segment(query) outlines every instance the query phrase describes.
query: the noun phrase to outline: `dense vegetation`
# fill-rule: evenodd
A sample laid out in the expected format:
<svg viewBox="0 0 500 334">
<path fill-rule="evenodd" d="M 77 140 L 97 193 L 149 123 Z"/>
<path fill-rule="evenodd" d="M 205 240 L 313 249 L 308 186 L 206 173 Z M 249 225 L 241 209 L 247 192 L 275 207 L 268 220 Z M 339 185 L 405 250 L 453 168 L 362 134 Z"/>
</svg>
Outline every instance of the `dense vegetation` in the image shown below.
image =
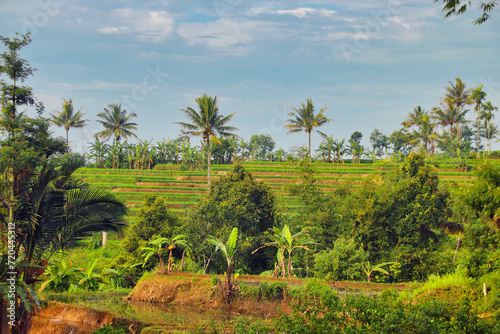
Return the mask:
<svg viewBox="0 0 500 334">
<path fill-rule="evenodd" d="M 113 103 L 97 116 L 104 129 L 96 134 L 87 158 L 71 153 L 68 139 L 53 138 L 49 130 L 50 122 L 67 130 L 86 125 L 81 112 L 74 113 L 71 99 L 64 102 L 62 113 L 53 114 L 51 120 L 43 117 L 43 106 L 36 103 L 30 87 L 19 86 L 34 70 L 17 53 L 31 41 L 28 36 L 1 39 L 8 50 L 2 56 L 1 72 L 9 82 L 2 81 L 2 104 L 0 164 L 2 193 L 0 209 L 2 253 L 0 291 L 4 327 L 8 322 L 6 308 L 13 304 L 15 330 L 27 325 L 30 313 L 38 306 L 37 292 L 117 291 L 133 287 L 143 274 L 168 274 L 174 271 L 226 274 L 219 284 L 229 303 L 235 294 L 233 275 L 244 274 L 393 283 L 398 282 L 443 282 L 447 276 L 463 279 L 451 288 L 453 299 L 450 303 L 437 298 L 441 290 L 432 287 L 411 298 L 388 292 L 376 298 L 352 297 L 342 299 L 331 289 L 313 282 L 294 292 L 294 313 L 278 318 L 274 330 L 281 332 L 391 332 L 391 328 L 403 328 L 409 333 L 431 332 L 490 333 L 489 325 L 500 317 L 500 223 L 500 165 L 491 153 L 491 141 L 498 131 L 492 122 L 495 106 L 483 101 L 486 95 L 479 87 L 468 91 L 460 78 L 451 83 L 440 106 L 427 113 L 418 106 L 403 123 L 403 128 L 386 137 L 377 130 L 370 135 L 371 150 L 361 145 L 362 134 L 355 131 L 347 142 L 326 136 L 314 156 L 311 147 L 274 150 L 275 145 L 270 136 L 254 135 L 247 144 L 233 133 L 236 129 L 227 125 L 233 116 L 220 115 L 215 98 L 205 95 L 196 100 L 199 111 L 189 107 L 182 110 L 192 123 L 178 122 L 186 130 L 180 138 L 153 143 L 142 139 L 137 145 L 126 142 L 138 125 L 130 121 L 136 116 Z M 290 132 L 306 132 L 309 137 L 314 128 L 329 121 L 323 108 L 316 116 L 310 99 L 291 115 Z M 475 132 L 465 125 L 466 105 L 473 105 L 477 115 Z M 140 191 L 146 183 L 158 192 L 176 193 L 177 200 Z M 30 117 L 17 109 L 26 106 L 36 107 L 37 117 Z M 137 208 L 126 225 L 127 206 L 121 198 Z M 201 147 L 192 146 L 187 136 L 202 136 Z M 101 242 L 100 232 L 113 231 L 110 243 Z M 453 172 L 442 167 L 448 163 L 453 165 Z M 111 146 L 100 140 L 114 139 Z M 348 164 L 343 160 L 349 155 L 353 158 Z M 182 210 L 171 210 L 176 202 Z M 214 171 L 218 177 L 209 180 Z M 133 191 L 135 197 L 124 197 Z M 474 165 L 473 177 L 468 173 Z"/>
</svg>

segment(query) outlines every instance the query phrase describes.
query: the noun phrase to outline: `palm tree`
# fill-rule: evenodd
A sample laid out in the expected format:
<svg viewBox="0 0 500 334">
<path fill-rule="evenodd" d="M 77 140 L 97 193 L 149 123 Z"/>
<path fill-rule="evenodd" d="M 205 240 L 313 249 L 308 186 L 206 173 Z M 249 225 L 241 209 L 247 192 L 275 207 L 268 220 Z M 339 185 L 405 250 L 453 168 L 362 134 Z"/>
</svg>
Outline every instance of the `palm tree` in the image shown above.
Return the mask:
<svg viewBox="0 0 500 334">
<path fill-rule="evenodd" d="M 492 101 L 487 101 L 483 104 L 481 117 L 484 121 L 484 124 L 487 131 L 486 139 L 488 140 L 488 154 L 492 153 L 491 152 L 491 140 L 493 136 L 493 132 L 494 128 L 492 125 L 492 121 L 494 117 L 493 111 L 498 111 L 498 107 L 493 106 L 491 102 Z"/>
<path fill-rule="evenodd" d="M 451 152 L 454 152 L 453 147 L 453 126 L 460 123 L 464 121 L 467 110 L 463 111 L 457 106 L 452 98 L 446 97 L 441 103 L 441 107 L 437 107 L 433 108 L 432 113 L 433 113 L 432 117 L 437 120 L 439 124 L 443 127 L 450 125 L 450 130 Z M 457 137 L 461 135 L 457 130 Z"/>
<path fill-rule="evenodd" d="M 203 96 L 198 98 L 194 101 L 198 104 L 199 112 L 190 107 L 180 110 L 184 112 L 191 123 L 177 122 L 182 128 L 187 130 L 187 135 L 198 136 L 202 136 L 207 152 L 208 178 L 208 184 L 210 187 L 210 165 L 211 159 L 210 144 L 211 140 L 215 143 L 220 144 L 220 140 L 216 137 L 216 133 L 222 137 L 227 137 L 234 136 L 231 132 L 238 130 L 237 128 L 225 125 L 234 117 L 235 113 L 225 116 L 220 115 L 217 103 L 217 96 L 213 97 L 204 94 Z"/>
<path fill-rule="evenodd" d="M 109 104 L 107 108 L 104 108 L 104 112 L 98 113 L 97 116 L 102 119 L 97 120 L 105 129 L 95 134 L 94 137 L 109 140 L 112 136 L 114 143 L 118 144 L 122 138 L 132 137 L 137 138 L 137 136 L 131 130 L 137 130 L 137 124 L 129 121 L 133 118 L 138 116 L 134 112 L 129 113 L 124 109 L 122 109 L 121 104 L 114 104 Z"/>
<path fill-rule="evenodd" d="M 407 121 L 408 125 L 416 125 L 419 129 L 420 132 L 420 124 L 422 120 L 422 116 L 426 113 L 425 110 L 422 109 L 421 106 L 418 106 L 414 108 L 413 112 L 410 112 L 406 118 L 406 123 Z"/>
<path fill-rule="evenodd" d="M 64 100 L 61 112 L 54 110 L 55 114 L 51 114 L 51 120 L 56 126 L 60 127 L 64 127 L 66 132 L 66 145 L 69 152 L 69 128 L 80 128 L 86 125 L 86 122 L 90 120 L 81 118 L 86 114 L 81 113 L 81 108 L 74 114 L 74 108 L 72 103 L 72 99 Z"/>
<path fill-rule="evenodd" d="M 309 146 L 308 145 L 309 162 L 311 158 L 311 132 L 315 127 L 319 127 L 333 120 L 326 118 L 323 113 L 328 107 L 321 109 L 319 113 L 315 115 L 314 112 L 314 107 L 311 99 L 309 98 L 306 105 L 302 102 L 302 108 L 297 109 L 295 108 L 291 108 L 296 112 L 289 113 L 289 116 L 293 118 L 286 121 L 290 124 L 284 126 L 289 129 L 287 134 L 299 132 L 304 131 L 308 134 L 308 140 Z M 317 130 L 316 130 L 322 137 L 327 138 L 326 134 Z"/>
<path fill-rule="evenodd" d="M 434 148 L 434 142 L 437 138 L 436 129 L 436 124 L 431 122 L 430 115 L 424 114 L 421 119 L 419 128 L 419 132 L 414 130 L 413 137 L 416 138 L 407 142 L 412 145 L 416 145 L 419 141 L 424 148 L 424 152 L 425 156 L 428 156 L 428 149 L 429 143 L 431 146 L 431 151 L 433 154 Z"/>
<path fill-rule="evenodd" d="M 470 90 L 466 90 L 465 85 L 460 78 L 456 78 L 456 85 L 449 81 L 450 87 L 445 87 L 447 93 L 445 99 L 447 98 L 451 99 L 456 107 L 457 113 L 457 123 L 458 127 L 457 132 L 457 137 L 459 146 L 461 146 L 461 141 L 460 126 L 461 122 L 465 120 L 465 114 L 469 111 L 463 109 L 464 105 L 472 103 L 470 96 Z"/>
<path fill-rule="evenodd" d="M 480 114 L 482 107 L 482 102 L 485 98 L 487 94 L 486 92 L 482 91 L 482 85 L 481 85 L 471 91 L 470 99 L 475 103 L 474 111 L 475 110 L 477 114 L 476 123 L 476 143 L 477 147 L 476 149 L 477 153 L 477 157 L 479 157 L 480 143 Z"/>
</svg>

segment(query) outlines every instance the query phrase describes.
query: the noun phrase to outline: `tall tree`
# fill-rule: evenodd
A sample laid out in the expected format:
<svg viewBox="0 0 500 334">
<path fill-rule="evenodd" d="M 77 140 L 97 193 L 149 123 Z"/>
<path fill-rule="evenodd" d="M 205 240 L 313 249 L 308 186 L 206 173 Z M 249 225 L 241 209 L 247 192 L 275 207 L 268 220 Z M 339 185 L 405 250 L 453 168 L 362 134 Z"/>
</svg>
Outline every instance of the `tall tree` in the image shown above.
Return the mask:
<svg viewBox="0 0 500 334">
<path fill-rule="evenodd" d="M 434 153 L 434 142 L 437 138 L 436 129 L 436 124 L 431 121 L 430 116 L 426 114 L 422 116 L 420 124 L 419 131 L 414 131 L 413 135 L 414 139 L 409 142 L 410 144 L 414 145 L 419 142 L 423 147 L 424 155 L 428 157 L 429 151 L 428 153 L 429 145 L 431 145 L 431 154 Z"/>
<path fill-rule="evenodd" d="M 488 154 L 492 153 L 491 152 L 491 141 L 493 136 L 493 132 L 494 126 L 492 125 L 492 121 L 494 117 L 493 111 L 498 111 L 498 107 L 492 105 L 491 101 L 486 101 L 483 105 L 482 113 L 481 117 L 484 121 L 485 122 L 486 134 L 486 138 L 488 141 Z"/>
<path fill-rule="evenodd" d="M 302 107 L 298 109 L 292 108 L 295 112 L 289 113 L 291 119 L 287 120 L 288 124 L 284 126 L 289 129 L 288 134 L 293 133 L 305 131 L 308 135 L 308 146 L 309 162 L 311 158 L 311 133 L 314 128 L 319 127 L 326 124 L 333 119 L 329 119 L 323 114 L 327 107 L 320 110 L 320 112 L 315 115 L 312 99 L 308 98 L 307 101 L 307 105 L 302 102 Z M 322 131 L 316 130 L 323 138 L 328 137 Z"/>
<path fill-rule="evenodd" d="M 69 152 L 69 128 L 80 128 L 86 125 L 86 122 L 90 120 L 81 118 L 86 114 L 81 113 L 81 108 L 74 114 L 74 108 L 72 103 L 72 99 L 68 100 L 64 99 L 62 111 L 55 111 L 54 109 L 55 114 L 51 114 L 51 120 L 56 126 L 60 127 L 64 127 L 66 132 L 66 145 Z"/>
<path fill-rule="evenodd" d="M 482 105 L 483 100 L 486 98 L 487 93 L 482 90 L 482 85 L 472 90 L 470 97 L 470 98 L 475 104 L 474 110 L 475 110 L 477 115 L 476 120 L 476 151 L 477 155 L 475 156 L 479 157 L 480 143 L 480 120 Z"/>
<path fill-rule="evenodd" d="M 454 100 L 450 97 L 445 97 L 441 103 L 441 107 L 437 107 L 433 108 L 432 113 L 432 117 L 437 120 L 439 124 L 443 127 L 450 126 L 450 143 L 451 147 L 450 154 L 454 154 L 453 145 L 454 125 L 458 124 L 464 121 L 467 110 L 461 110 L 457 105 Z M 455 131 L 457 136 L 457 141 L 460 135 L 460 131 L 458 129 Z"/>
<path fill-rule="evenodd" d="M 197 111 L 190 107 L 180 110 L 185 113 L 187 118 L 191 121 L 191 123 L 177 122 L 182 128 L 187 130 L 186 133 L 193 136 L 202 136 L 204 145 L 206 146 L 207 154 L 208 176 L 208 184 L 210 187 L 210 165 L 211 159 L 210 144 L 211 140 L 219 145 L 220 141 L 216 136 L 226 137 L 235 136 L 232 132 L 238 130 L 237 128 L 225 125 L 234 117 L 235 113 L 225 116 L 219 115 L 219 109 L 217 105 L 217 96 L 213 97 L 205 94 L 203 96 L 198 98 L 195 100 L 198 105 L 198 111 Z"/>
<path fill-rule="evenodd" d="M 422 122 L 422 118 L 425 113 L 426 113 L 424 109 L 421 108 L 421 106 L 418 106 L 414 108 L 413 112 L 410 112 L 406 118 L 406 122 L 407 121 L 409 125 L 416 125 L 419 129 L 420 132 L 420 123 Z"/>
<path fill-rule="evenodd" d="M 104 112 L 98 113 L 97 115 L 100 119 L 97 120 L 105 129 L 95 134 L 94 137 L 109 140 L 112 136 L 114 144 L 119 144 L 122 137 L 123 138 L 131 137 L 138 138 L 131 130 L 137 130 L 137 124 L 130 121 L 133 118 L 138 116 L 133 112 L 129 113 L 124 109 L 122 109 L 121 104 L 117 104 L 113 103 L 104 108 Z"/>
</svg>

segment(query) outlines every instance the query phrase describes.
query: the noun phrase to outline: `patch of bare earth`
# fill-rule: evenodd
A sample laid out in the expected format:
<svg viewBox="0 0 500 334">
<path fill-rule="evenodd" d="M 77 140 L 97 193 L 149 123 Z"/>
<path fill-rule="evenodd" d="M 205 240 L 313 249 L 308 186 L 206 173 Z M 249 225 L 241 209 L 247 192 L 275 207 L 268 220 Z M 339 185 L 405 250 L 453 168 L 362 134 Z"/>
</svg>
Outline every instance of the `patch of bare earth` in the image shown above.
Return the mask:
<svg viewBox="0 0 500 334">
<path fill-rule="evenodd" d="M 143 326 L 140 323 L 118 317 L 113 314 L 108 312 L 95 310 L 88 307 L 66 304 L 52 301 L 44 308 L 38 312 L 32 317 L 28 334 L 85 334 L 90 333 L 100 328 L 105 325 L 118 324 L 128 327 L 138 329 Z"/>
<path fill-rule="evenodd" d="M 278 316 L 279 311 L 287 313 L 291 310 L 288 301 L 284 300 L 264 300 L 256 301 L 250 298 L 237 297 L 228 304 L 217 291 L 216 287 L 212 286 L 209 275 L 197 275 L 178 273 L 174 273 L 168 276 L 160 275 L 148 278 L 139 282 L 133 290 L 125 299 L 133 301 L 143 301 L 157 303 L 169 303 L 172 305 L 178 305 L 187 306 L 204 310 L 221 310 L 229 312 L 236 315 L 256 316 L 261 318 L 270 319 Z M 238 281 L 254 281 L 245 276 L 238 278 Z M 267 277 L 265 280 L 270 281 Z"/>
</svg>

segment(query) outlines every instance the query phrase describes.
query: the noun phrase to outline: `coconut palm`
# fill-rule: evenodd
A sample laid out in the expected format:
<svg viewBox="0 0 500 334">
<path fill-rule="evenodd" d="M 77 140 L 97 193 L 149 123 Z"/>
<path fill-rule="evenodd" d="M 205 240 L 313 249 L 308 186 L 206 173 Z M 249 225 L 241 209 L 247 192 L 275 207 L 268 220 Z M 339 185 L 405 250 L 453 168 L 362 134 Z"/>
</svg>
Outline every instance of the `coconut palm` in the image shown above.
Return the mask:
<svg viewBox="0 0 500 334">
<path fill-rule="evenodd" d="M 298 109 L 292 108 L 295 112 L 289 113 L 291 119 L 287 120 L 288 124 L 284 126 L 289 129 L 287 134 L 305 131 L 308 135 L 308 149 L 309 161 L 311 158 L 311 132 L 314 128 L 319 127 L 333 120 L 326 118 L 323 113 L 327 109 L 326 107 L 320 110 L 320 112 L 315 115 L 314 110 L 312 99 L 308 98 L 306 106 L 303 102 L 302 107 Z M 322 137 L 327 138 L 326 134 L 317 130 L 316 130 Z"/>
<path fill-rule="evenodd" d="M 124 109 L 122 109 L 121 104 L 109 104 L 107 108 L 104 108 L 104 112 L 98 113 L 97 116 L 101 119 L 97 120 L 105 129 L 95 134 L 94 137 L 109 140 L 112 136 L 114 144 L 119 144 L 121 139 L 131 137 L 138 138 L 131 130 L 137 130 L 137 124 L 129 121 L 133 118 L 138 116 L 134 112 L 129 113 Z M 117 166 L 119 166 L 119 157 L 117 152 Z"/>
<path fill-rule="evenodd" d="M 81 118 L 86 114 L 81 113 L 81 108 L 74 114 L 74 108 L 72 103 L 72 99 L 66 100 L 64 98 L 63 102 L 62 111 L 58 111 L 54 110 L 55 114 L 50 113 L 52 123 L 59 127 L 64 127 L 66 132 L 66 145 L 69 152 L 69 128 L 80 128 L 86 125 L 86 122 L 90 120 Z"/>
<path fill-rule="evenodd" d="M 486 138 L 488 141 L 488 154 L 492 153 L 491 152 L 491 140 L 493 136 L 494 132 L 494 126 L 492 125 L 492 121 L 494 117 L 493 111 L 498 111 L 498 107 L 493 106 L 491 102 L 492 101 L 486 101 L 483 105 L 482 110 L 481 117 L 484 121 L 484 125 L 486 130 Z"/>
<path fill-rule="evenodd" d="M 186 134 L 193 136 L 202 136 L 207 152 L 208 178 L 208 184 L 210 187 L 210 165 L 211 159 L 210 144 L 211 140 L 215 143 L 220 144 L 220 140 L 215 136 L 226 137 L 235 136 L 231 132 L 238 130 L 237 128 L 225 125 L 234 117 L 235 113 L 225 116 L 220 115 L 217 103 L 217 96 L 212 97 L 205 94 L 201 97 L 200 97 L 195 100 L 198 105 L 199 111 L 197 111 L 190 107 L 180 110 L 184 112 L 191 123 L 177 122 L 183 129 L 187 130 Z"/>
<path fill-rule="evenodd" d="M 470 100 L 474 102 L 475 104 L 474 110 L 475 110 L 477 115 L 476 120 L 476 145 L 477 157 L 479 157 L 480 143 L 480 119 L 482 106 L 482 102 L 486 97 L 487 93 L 483 91 L 482 90 L 482 85 L 472 90 L 470 97 Z"/>
<path fill-rule="evenodd" d="M 421 106 L 418 106 L 414 108 L 413 112 L 410 112 L 406 118 L 405 121 L 406 121 L 408 125 L 416 125 L 419 129 L 420 132 L 420 124 L 422 120 L 422 116 L 426 113 L 424 109 L 421 108 Z"/>
<path fill-rule="evenodd" d="M 432 122 L 430 116 L 425 114 L 421 117 L 419 131 L 414 131 L 412 137 L 415 138 L 411 140 L 407 143 L 415 146 L 418 142 L 422 145 L 425 156 L 427 156 L 429 152 L 428 151 L 429 145 L 431 145 L 431 151 L 433 154 L 434 148 L 434 142 L 437 137 L 436 128 L 436 124 Z"/>
<path fill-rule="evenodd" d="M 442 127 L 450 126 L 450 130 L 451 152 L 454 152 L 453 147 L 453 130 L 455 124 L 459 124 L 465 121 L 465 115 L 468 110 L 463 110 L 459 107 L 458 107 L 453 99 L 447 96 L 441 103 L 441 107 L 436 107 L 432 109 L 432 118 L 436 119 Z M 460 135 L 460 131 L 456 131 L 458 138 Z"/>
</svg>

